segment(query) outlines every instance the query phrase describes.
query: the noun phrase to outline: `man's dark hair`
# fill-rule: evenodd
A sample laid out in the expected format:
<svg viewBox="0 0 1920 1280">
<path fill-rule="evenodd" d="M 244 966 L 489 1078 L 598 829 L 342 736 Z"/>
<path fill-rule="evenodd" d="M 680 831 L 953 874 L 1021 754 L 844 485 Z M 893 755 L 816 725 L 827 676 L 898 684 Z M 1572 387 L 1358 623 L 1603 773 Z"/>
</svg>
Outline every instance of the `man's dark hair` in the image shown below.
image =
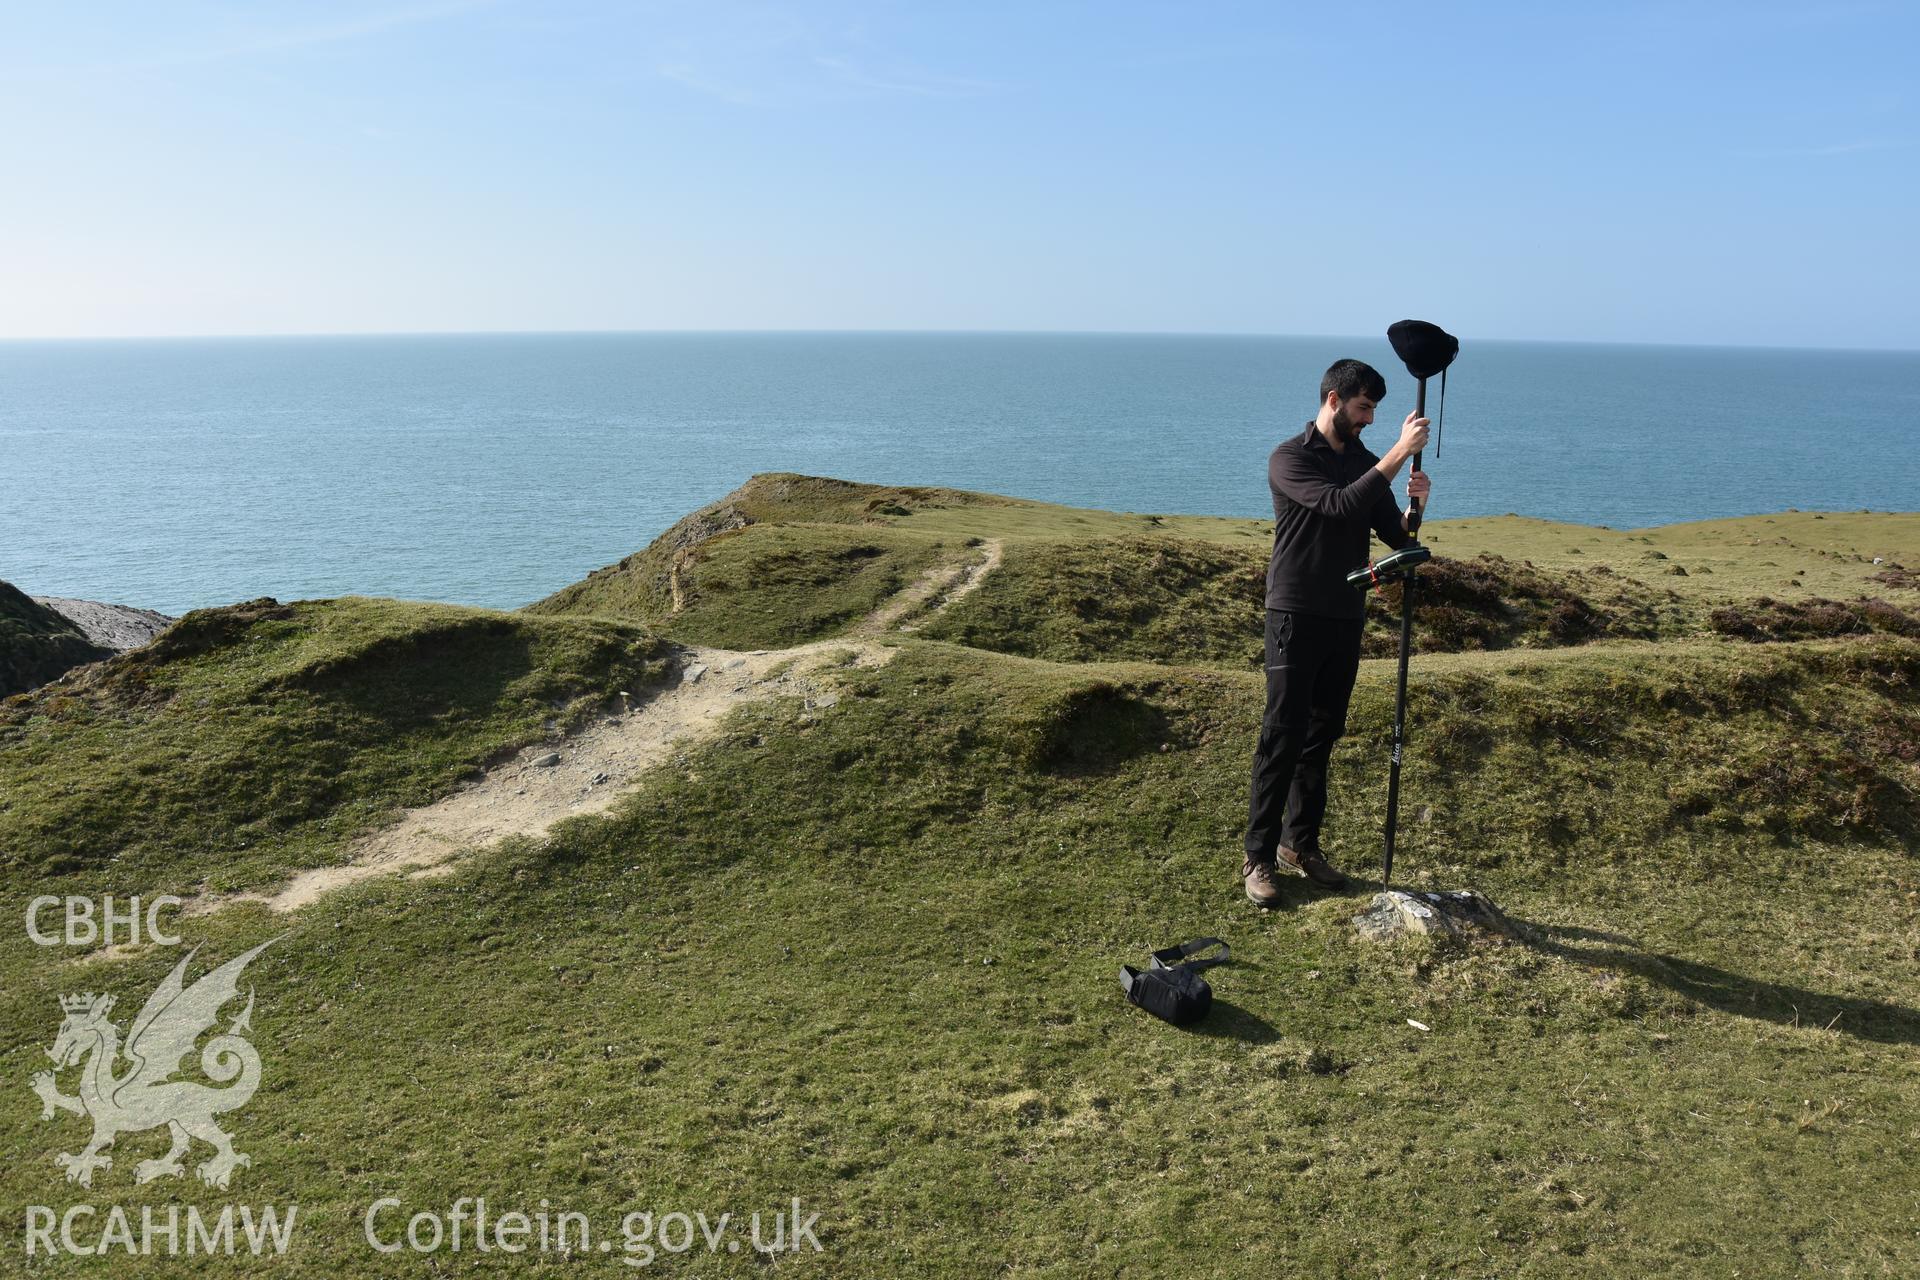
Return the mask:
<svg viewBox="0 0 1920 1280">
<path fill-rule="evenodd" d="M 1363 394 L 1378 404 L 1386 396 L 1386 384 L 1381 375 L 1369 365 L 1354 359 L 1343 359 L 1330 366 L 1323 377 L 1320 390 L 1320 400 L 1323 404 L 1329 392 L 1337 393 L 1340 400 L 1344 401 Z"/>
</svg>

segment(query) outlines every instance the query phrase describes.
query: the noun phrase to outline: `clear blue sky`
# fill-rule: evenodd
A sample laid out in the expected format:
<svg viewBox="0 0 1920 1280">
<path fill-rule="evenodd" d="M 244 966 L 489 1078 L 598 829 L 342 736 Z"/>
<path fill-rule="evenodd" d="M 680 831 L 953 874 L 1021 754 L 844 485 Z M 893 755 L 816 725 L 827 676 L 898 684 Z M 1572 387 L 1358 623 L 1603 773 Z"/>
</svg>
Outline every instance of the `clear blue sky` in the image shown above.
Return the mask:
<svg viewBox="0 0 1920 1280">
<path fill-rule="evenodd" d="M 1920 348 L 1920 15 L 1911 3 L 1394 4 L 933 2 L 689 3 L 231 3 L 7 3 L 0 44 L 0 337 L 579 329 L 1042 329 L 1354 334 L 1415 314 L 1484 338 Z"/>
</svg>

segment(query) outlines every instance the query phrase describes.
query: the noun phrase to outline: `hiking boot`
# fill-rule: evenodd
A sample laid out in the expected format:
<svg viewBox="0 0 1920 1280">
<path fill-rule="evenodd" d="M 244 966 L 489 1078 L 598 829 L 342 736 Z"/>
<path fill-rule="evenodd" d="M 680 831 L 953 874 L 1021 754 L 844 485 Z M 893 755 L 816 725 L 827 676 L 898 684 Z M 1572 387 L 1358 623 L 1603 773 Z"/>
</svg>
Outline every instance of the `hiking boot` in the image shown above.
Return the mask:
<svg viewBox="0 0 1920 1280">
<path fill-rule="evenodd" d="M 1332 889 L 1344 889 L 1350 886 L 1348 879 L 1329 864 L 1319 850 L 1303 850 L 1297 851 L 1281 845 L 1278 850 L 1279 863 L 1294 872 L 1304 876 L 1317 885 Z"/>
<path fill-rule="evenodd" d="M 1246 897 L 1257 906 L 1270 910 L 1283 904 L 1283 897 L 1274 863 L 1270 861 L 1260 862 L 1249 860 L 1242 865 Z"/>
</svg>

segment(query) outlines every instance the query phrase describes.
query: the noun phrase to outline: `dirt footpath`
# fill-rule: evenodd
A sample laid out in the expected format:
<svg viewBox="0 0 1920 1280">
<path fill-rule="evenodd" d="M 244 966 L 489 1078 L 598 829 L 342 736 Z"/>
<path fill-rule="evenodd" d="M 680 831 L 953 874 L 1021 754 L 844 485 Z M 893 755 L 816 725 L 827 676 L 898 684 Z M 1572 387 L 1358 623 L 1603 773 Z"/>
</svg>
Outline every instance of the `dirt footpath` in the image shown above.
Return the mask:
<svg viewBox="0 0 1920 1280">
<path fill-rule="evenodd" d="M 341 887 L 383 874 L 436 875 L 452 871 L 456 857 L 511 836 L 539 837 L 562 819 L 604 812 L 633 790 L 647 773 L 677 752 L 713 736 L 729 712 L 747 703 L 782 697 L 806 698 L 809 711 L 826 715 L 838 700 L 827 670 L 883 666 L 896 652 L 878 637 L 908 632 L 974 590 L 1001 561 L 1001 543 L 992 540 L 975 549 L 965 562 L 933 568 L 850 630 L 849 636 L 785 649 L 746 652 L 688 646 L 680 650 L 673 682 L 645 702 L 595 721 L 560 742 L 531 745 L 470 784 L 431 805 L 408 811 L 397 823 L 361 840 L 348 863 L 301 872 L 274 892 L 202 897 L 186 906 L 192 915 L 240 902 L 261 902 L 279 913 L 296 910 Z"/>
</svg>

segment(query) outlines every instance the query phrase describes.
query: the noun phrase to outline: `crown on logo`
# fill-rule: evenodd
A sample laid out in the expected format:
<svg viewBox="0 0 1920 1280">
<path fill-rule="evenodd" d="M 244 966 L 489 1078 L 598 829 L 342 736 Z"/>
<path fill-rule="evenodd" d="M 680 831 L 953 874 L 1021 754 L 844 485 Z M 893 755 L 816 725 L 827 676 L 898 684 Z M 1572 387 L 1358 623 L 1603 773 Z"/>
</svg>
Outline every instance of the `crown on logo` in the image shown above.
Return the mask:
<svg viewBox="0 0 1920 1280">
<path fill-rule="evenodd" d="M 105 1013 L 111 1006 L 114 998 L 110 996 L 96 996 L 93 992 L 76 995 L 68 995 L 60 997 L 63 1010 L 70 1014 L 85 1013 L 97 1007 L 100 1013 Z"/>
</svg>

